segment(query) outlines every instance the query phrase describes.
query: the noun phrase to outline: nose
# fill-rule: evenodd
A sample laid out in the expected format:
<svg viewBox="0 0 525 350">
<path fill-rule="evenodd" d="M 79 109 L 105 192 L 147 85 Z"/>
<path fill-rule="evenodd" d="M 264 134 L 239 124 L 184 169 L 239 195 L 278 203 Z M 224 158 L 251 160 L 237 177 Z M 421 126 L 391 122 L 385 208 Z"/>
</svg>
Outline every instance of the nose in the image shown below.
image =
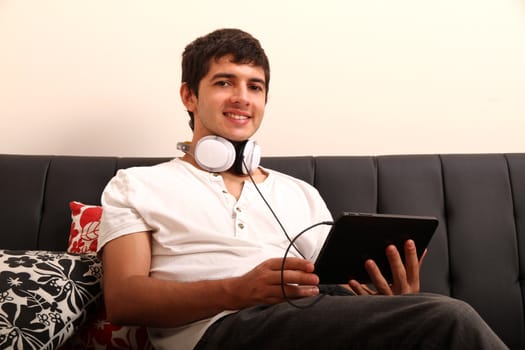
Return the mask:
<svg viewBox="0 0 525 350">
<path fill-rule="evenodd" d="M 249 105 L 249 95 L 247 87 L 243 86 L 237 86 L 233 91 L 233 93 L 231 97 L 231 102 L 236 104 L 245 105 Z"/>
</svg>

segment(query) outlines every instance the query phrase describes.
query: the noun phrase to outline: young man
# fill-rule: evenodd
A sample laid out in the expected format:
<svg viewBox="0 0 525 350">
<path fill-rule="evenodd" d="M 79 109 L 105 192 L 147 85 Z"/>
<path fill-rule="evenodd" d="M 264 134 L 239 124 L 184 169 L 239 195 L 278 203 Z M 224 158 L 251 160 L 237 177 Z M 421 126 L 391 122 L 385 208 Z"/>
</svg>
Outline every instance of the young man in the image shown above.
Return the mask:
<svg viewBox="0 0 525 350">
<path fill-rule="evenodd" d="M 353 280 L 346 286 L 319 286 L 313 263 L 329 230 L 329 226 L 318 226 L 302 236 L 283 263 L 283 255 L 290 242 L 284 231 L 292 236 L 317 223 L 331 220 L 330 213 L 317 191 L 308 184 L 280 173 L 258 166 L 258 146 L 249 140 L 261 124 L 268 94 L 270 72 L 268 60 L 258 41 L 247 33 L 234 29 L 222 29 L 199 38 L 186 47 L 183 55 L 181 97 L 189 113 L 193 136 L 191 143 L 180 146 L 186 153 L 183 157 L 152 167 L 139 167 L 119 171 L 107 186 L 102 197 L 104 211 L 99 244 L 104 264 L 104 294 L 109 317 L 115 323 L 148 325 L 151 341 L 157 349 L 362 349 L 428 349 L 504 349 L 504 345 L 474 311 L 463 302 L 440 296 L 419 294 L 419 266 L 413 242 L 407 241 L 405 248 L 406 265 L 402 263 L 399 252 L 392 245 L 386 251 L 395 279 L 389 286 L 372 260 L 366 263 L 375 287 L 373 291 Z M 281 288 L 285 288 L 285 295 L 301 308 L 286 302 Z M 273 216 L 262 196 L 277 215 L 279 221 Z"/>
</svg>

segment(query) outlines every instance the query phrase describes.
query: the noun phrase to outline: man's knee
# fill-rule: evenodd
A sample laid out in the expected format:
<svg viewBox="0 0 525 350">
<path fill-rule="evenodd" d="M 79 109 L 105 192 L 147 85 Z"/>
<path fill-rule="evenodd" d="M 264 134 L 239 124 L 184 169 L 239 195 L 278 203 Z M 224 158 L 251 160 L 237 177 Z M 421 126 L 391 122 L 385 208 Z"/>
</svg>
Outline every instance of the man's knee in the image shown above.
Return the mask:
<svg viewBox="0 0 525 350">
<path fill-rule="evenodd" d="M 461 300 L 449 297 L 441 296 L 437 297 L 429 298 L 433 314 L 441 321 L 449 323 L 467 323 L 465 324 L 476 323 L 482 321 L 477 312 L 467 303 Z"/>
<path fill-rule="evenodd" d="M 435 317 L 434 322 L 436 330 L 440 330 L 443 334 L 455 335 L 456 341 L 458 336 L 466 343 L 475 343 L 479 341 L 483 338 L 494 338 L 494 342 L 496 337 L 490 328 L 478 313 L 474 309 L 471 305 L 461 300 L 447 297 L 432 298 L 432 309 L 430 314 Z"/>
</svg>

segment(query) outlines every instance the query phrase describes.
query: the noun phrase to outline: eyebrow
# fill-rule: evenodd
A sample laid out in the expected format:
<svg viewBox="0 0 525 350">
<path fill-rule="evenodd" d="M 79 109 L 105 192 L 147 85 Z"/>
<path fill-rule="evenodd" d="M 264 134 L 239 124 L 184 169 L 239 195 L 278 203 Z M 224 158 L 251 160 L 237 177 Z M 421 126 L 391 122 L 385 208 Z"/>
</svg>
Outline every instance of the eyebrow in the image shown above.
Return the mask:
<svg viewBox="0 0 525 350">
<path fill-rule="evenodd" d="M 229 79 L 238 77 L 234 74 L 230 73 L 218 72 L 220 73 L 217 73 L 212 76 L 212 80 L 218 79 L 221 78 L 227 78 Z M 265 85 L 265 81 L 264 79 L 256 78 L 250 78 L 249 81 L 252 82 L 259 83 L 263 85 Z"/>
</svg>

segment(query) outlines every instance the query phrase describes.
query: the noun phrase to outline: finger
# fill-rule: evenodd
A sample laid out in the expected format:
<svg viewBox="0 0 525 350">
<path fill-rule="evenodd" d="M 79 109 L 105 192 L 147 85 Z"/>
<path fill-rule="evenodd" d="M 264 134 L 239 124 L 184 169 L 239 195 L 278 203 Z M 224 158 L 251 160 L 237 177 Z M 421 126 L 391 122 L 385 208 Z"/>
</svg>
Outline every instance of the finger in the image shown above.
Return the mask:
<svg viewBox="0 0 525 350">
<path fill-rule="evenodd" d="M 312 269 L 304 268 L 306 269 L 294 269 L 294 268 L 307 266 L 312 263 L 303 259 L 298 258 L 294 258 L 287 262 L 288 259 L 284 260 L 280 258 L 276 258 L 267 260 L 260 264 L 251 271 L 251 275 L 258 280 L 257 281 L 266 285 L 279 285 L 282 283 L 287 284 L 310 285 L 319 285 L 319 277 L 311 272 L 304 272 Z M 286 269 L 291 267 L 293 269 Z M 283 261 L 284 263 L 284 270 L 283 267 Z"/>
<path fill-rule="evenodd" d="M 397 249 L 394 245 L 389 245 L 386 249 L 385 253 L 391 269 L 392 275 L 392 284 L 394 289 L 398 292 L 404 292 L 409 288 L 407 280 L 407 272 L 404 265 L 400 255 Z"/>
<path fill-rule="evenodd" d="M 280 270 L 284 267 L 285 270 L 299 270 L 307 272 L 313 272 L 315 268 L 314 264 L 310 261 L 305 259 L 293 257 L 289 257 L 285 258 L 275 258 L 267 260 L 265 263 L 267 263 L 269 268 L 273 270 Z"/>
<path fill-rule="evenodd" d="M 379 294 L 390 295 L 394 294 L 387 280 L 385 279 L 376 263 L 370 259 L 365 262 L 365 268 L 369 275 L 374 286 Z"/>
<path fill-rule="evenodd" d="M 314 286 L 319 284 L 319 280 L 318 276 L 312 273 L 308 273 L 303 271 L 291 270 L 285 270 L 283 274 L 281 271 L 275 273 L 274 278 L 269 282 L 272 284 L 281 284 L 281 278 L 283 275 L 283 283 L 287 284 L 304 285 Z"/>
<path fill-rule="evenodd" d="M 420 262 L 418 261 L 417 252 L 415 244 L 413 240 L 407 240 L 404 245 L 404 249 L 406 268 L 406 277 L 408 282 L 411 287 L 415 287 L 419 286 L 419 278 Z"/>
<path fill-rule="evenodd" d="M 355 280 L 350 280 L 348 284 L 348 287 L 355 293 L 359 295 L 374 295 L 378 292 L 372 289 L 367 285 L 366 284 L 362 284 Z"/>
<path fill-rule="evenodd" d="M 290 299 L 294 299 L 315 296 L 319 295 L 319 288 L 316 286 L 306 286 L 288 285 L 284 285 L 284 291 L 286 295 L 286 298 Z M 272 287 L 270 290 L 271 295 L 277 297 L 281 301 L 285 299 L 285 295 L 283 295 L 283 291 L 281 287 Z"/>
<path fill-rule="evenodd" d="M 428 250 L 428 248 L 426 248 L 423 252 L 419 260 L 419 263 L 420 269 L 423 263 L 423 261 L 427 254 Z"/>
<path fill-rule="evenodd" d="M 353 292 L 358 295 L 366 295 L 370 294 L 364 287 L 364 285 L 355 280 L 350 280 L 348 284 L 348 285 Z"/>
<path fill-rule="evenodd" d="M 372 289 L 367 285 L 365 284 L 361 284 L 362 288 L 369 294 L 371 295 L 376 294 L 378 293 Z"/>
</svg>

